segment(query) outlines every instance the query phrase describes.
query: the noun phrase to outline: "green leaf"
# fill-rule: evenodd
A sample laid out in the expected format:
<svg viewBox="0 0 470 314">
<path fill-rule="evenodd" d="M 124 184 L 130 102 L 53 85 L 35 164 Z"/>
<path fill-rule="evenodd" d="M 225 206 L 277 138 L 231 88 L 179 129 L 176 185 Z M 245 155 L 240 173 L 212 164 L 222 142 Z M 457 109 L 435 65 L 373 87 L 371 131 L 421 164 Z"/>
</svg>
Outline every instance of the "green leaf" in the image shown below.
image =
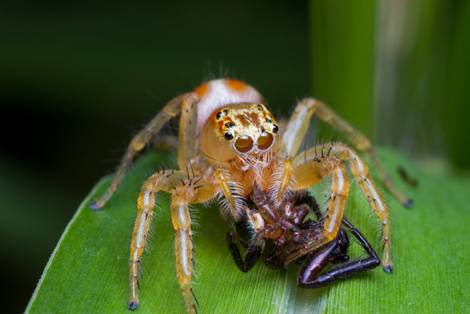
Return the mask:
<svg viewBox="0 0 470 314">
<path fill-rule="evenodd" d="M 292 266 L 287 272 L 271 270 L 260 262 L 247 275 L 237 269 L 225 244 L 225 233 L 228 229 L 219 215 L 216 206 L 194 206 L 193 215 L 198 222 L 194 229 L 196 265 L 195 292 L 200 303 L 200 313 L 415 313 L 462 313 L 468 309 L 470 290 L 470 254 L 468 245 L 470 220 L 469 179 L 453 178 L 440 174 L 427 174 L 392 152 L 387 151 L 381 154 L 388 169 L 395 170 L 398 165 L 404 166 L 420 182 L 417 189 L 406 188 L 395 175 L 393 179 L 415 199 L 415 206 L 410 210 L 403 209 L 385 193 L 391 209 L 393 224 L 394 273 L 388 276 L 379 268 L 365 274 L 339 282 L 331 287 L 314 290 L 296 288 L 297 265 Z M 141 158 L 131 170 L 120 189 L 102 211 L 92 212 L 87 205 L 109 185 L 110 178 L 102 179 L 83 202 L 62 236 L 50 259 L 27 308 L 27 313 L 129 313 L 126 307 L 128 292 L 128 250 L 135 212 L 135 202 L 141 183 L 159 166 L 173 164 L 174 156 L 150 153 Z M 141 281 L 141 298 L 140 313 L 185 313 L 175 274 L 172 231 L 168 208 L 169 196 L 163 193 L 158 196 L 158 209 L 154 222 L 153 235 L 149 241 L 149 249 L 143 260 L 143 277 Z M 381 254 L 377 223 L 354 183 L 346 214 L 364 233 Z M 316 190 L 316 196 L 320 199 L 322 194 Z M 353 248 L 357 255 L 359 251 L 355 244 Z"/>
</svg>

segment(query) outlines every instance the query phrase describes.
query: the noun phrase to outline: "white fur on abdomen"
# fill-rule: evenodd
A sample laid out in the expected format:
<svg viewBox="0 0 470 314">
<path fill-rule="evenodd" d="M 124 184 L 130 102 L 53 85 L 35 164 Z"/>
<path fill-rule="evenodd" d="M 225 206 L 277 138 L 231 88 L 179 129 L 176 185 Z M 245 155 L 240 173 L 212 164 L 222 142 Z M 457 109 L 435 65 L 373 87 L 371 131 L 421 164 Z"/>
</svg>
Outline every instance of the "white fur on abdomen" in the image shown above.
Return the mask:
<svg viewBox="0 0 470 314">
<path fill-rule="evenodd" d="M 232 90 L 226 83 L 224 79 L 219 79 L 208 82 L 208 90 L 202 97 L 198 105 L 198 129 L 201 129 L 211 114 L 216 110 L 223 107 L 228 104 L 244 102 L 261 103 L 263 100 L 262 96 L 253 88 L 247 84 L 243 91 Z"/>
</svg>

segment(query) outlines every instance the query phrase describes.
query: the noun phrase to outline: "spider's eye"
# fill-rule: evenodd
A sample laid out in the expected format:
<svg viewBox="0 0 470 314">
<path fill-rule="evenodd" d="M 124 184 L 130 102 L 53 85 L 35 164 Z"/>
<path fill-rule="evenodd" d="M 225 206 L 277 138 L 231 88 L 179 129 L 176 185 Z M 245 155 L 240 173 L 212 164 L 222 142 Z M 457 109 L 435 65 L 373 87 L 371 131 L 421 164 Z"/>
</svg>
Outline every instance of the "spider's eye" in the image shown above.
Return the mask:
<svg viewBox="0 0 470 314">
<path fill-rule="evenodd" d="M 258 138 L 257 145 L 259 149 L 264 150 L 268 149 L 272 144 L 273 142 L 273 138 L 272 134 L 266 132 L 262 132 Z"/>
<path fill-rule="evenodd" d="M 229 140 L 233 139 L 233 134 L 232 134 L 228 132 L 227 131 L 224 135 L 225 139 Z"/>
<path fill-rule="evenodd" d="M 221 118 L 222 113 L 220 110 L 218 113 L 217 111 L 216 118 L 217 120 Z"/>
<path fill-rule="evenodd" d="M 251 150 L 253 146 L 253 141 L 251 137 L 244 135 L 238 138 L 235 143 L 235 147 L 238 151 L 243 153 L 247 152 Z"/>
<path fill-rule="evenodd" d="M 274 125 L 273 128 L 272 132 L 275 133 L 277 133 L 279 129 L 280 128 L 276 125 Z"/>
</svg>

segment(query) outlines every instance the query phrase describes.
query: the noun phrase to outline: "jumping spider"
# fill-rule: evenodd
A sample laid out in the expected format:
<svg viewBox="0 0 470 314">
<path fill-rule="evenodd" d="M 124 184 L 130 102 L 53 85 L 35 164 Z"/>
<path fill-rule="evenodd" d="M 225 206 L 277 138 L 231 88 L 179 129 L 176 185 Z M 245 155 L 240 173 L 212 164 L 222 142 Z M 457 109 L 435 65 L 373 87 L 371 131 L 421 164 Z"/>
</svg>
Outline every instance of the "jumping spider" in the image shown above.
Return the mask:
<svg viewBox="0 0 470 314">
<path fill-rule="evenodd" d="M 214 199 L 220 199 L 222 215 L 230 225 L 234 226 L 248 216 L 266 239 L 274 239 L 287 230 L 286 226 L 278 224 L 261 206 L 257 215 L 249 216 L 248 202 L 255 202 L 253 195 L 266 197 L 272 209 L 283 211 L 281 205 L 297 191 L 302 191 L 331 176 L 331 190 L 326 212 L 320 228 L 306 228 L 316 234 L 299 246 L 291 245 L 288 250 L 280 250 L 284 255 L 278 259 L 286 265 L 320 250 L 335 242 L 340 231 L 349 190 L 349 178 L 345 163 L 348 163 L 352 174 L 382 226 L 383 257 L 382 262 L 384 269 L 388 273 L 392 271 L 391 250 L 391 226 L 387 207 L 370 177 L 367 166 L 352 149 L 342 143 L 330 143 L 319 145 L 298 153 L 300 147 L 314 114 L 345 136 L 357 150 L 369 155 L 377 168 L 381 179 L 386 188 L 406 206 L 412 203 L 392 186 L 387 174 L 375 154 L 369 140 L 337 115 L 323 102 L 310 98 L 301 100 L 284 128 L 278 124 L 258 91 L 241 81 L 228 79 L 218 79 L 202 84 L 191 92 L 179 96 L 168 102 L 149 124 L 132 139 L 108 190 L 90 206 L 95 209 L 102 208 L 117 189 L 136 155 L 154 139 L 164 125 L 172 118 L 180 116 L 180 124 L 178 138 L 178 169 L 158 171 L 146 180 L 137 199 L 137 212 L 130 249 L 130 291 L 129 309 L 136 309 L 139 303 L 138 292 L 138 276 L 140 272 L 140 262 L 152 220 L 156 192 L 163 191 L 171 193 L 171 219 L 175 232 L 176 272 L 188 313 L 196 312 L 196 303 L 192 290 L 191 279 L 193 271 L 193 249 L 189 205 L 197 203 L 205 203 Z M 282 212 L 275 215 L 287 214 Z"/>
</svg>

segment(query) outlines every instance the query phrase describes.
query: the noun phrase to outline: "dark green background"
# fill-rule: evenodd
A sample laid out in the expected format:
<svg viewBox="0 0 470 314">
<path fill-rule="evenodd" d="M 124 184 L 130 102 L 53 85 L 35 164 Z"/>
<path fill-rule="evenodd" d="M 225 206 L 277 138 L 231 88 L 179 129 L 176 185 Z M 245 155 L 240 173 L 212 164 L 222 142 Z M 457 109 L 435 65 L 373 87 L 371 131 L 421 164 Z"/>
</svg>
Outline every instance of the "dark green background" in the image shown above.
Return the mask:
<svg viewBox="0 0 470 314">
<path fill-rule="evenodd" d="M 228 76 L 244 80 L 255 86 L 265 95 L 276 114 L 287 115 L 298 99 L 310 95 L 325 99 L 345 117 L 381 144 L 390 145 L 419 160 L 448 160 L 447 167 L 459 174 L 466 173 L 470 167 L 468 137 L 470 50 L 470 1 L 420 0 L 401 8 L 386 1 L 244 1 L 230 2 L 204 1 L 116 3 L 111 1 L 70 1 L 65 4 L 57 1 L 0 3 L 0 215 L 1 261 L 3 309 L 7 312 L 22 312 L 58 238 L 80 201 L 99 178 L 114 169 L 132 134 L 156 113 L 166 100 L 210 78 Z M 326 141 L 336 134 L 324 132 L 321 138 Z"/>
</svg>

